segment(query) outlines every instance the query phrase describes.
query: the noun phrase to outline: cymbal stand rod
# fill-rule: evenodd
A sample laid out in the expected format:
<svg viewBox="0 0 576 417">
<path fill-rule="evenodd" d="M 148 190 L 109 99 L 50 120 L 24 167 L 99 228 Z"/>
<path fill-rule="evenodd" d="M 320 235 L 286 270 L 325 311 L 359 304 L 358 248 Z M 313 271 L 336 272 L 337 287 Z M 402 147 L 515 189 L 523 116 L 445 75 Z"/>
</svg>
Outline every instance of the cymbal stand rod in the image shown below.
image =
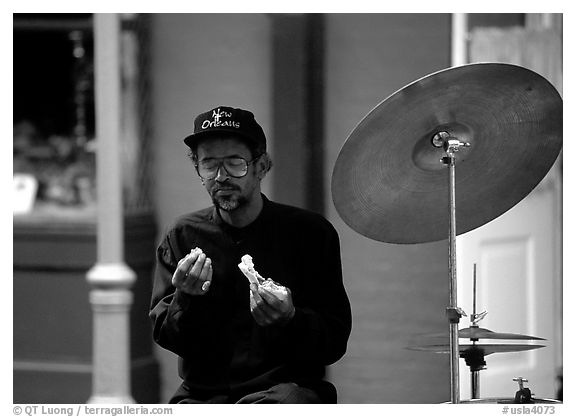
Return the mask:
<svg viewBox="0 0 576 417">
<path fill-rule="evenodd" d="M 455 159 L 453 154 L 448 149 L 449 181 L 450 218 L 449 227 L 449 262 L 450 302 L 448 311 L 450 334 L 450 358 L 451 380 L 451 403 L 455 404 L 460 403 L 459 382 L 459 342 L 458 325 L 460 316 L 457 305 L 457 286 L 456 263 L 456 224 L 455 189 Z"/>
<path fill-rule="evenodd" d="M 444 149 L 446 156 L 442 158 L 442 162 L 449 166 L 449 290 L 450 294 L 449 299 L 449 306 L 446 310 L 449 322 L 450 346 L 450 365 L 451 387 L 451 403 L 455 404 L 460 403 L 459 370 L 459 331 L 458 326 L 460 319 L 465 313 L 457 305 L 457 284 L 456 261 L 456 205 L 455 154 L 461 146 L 466 147 L 471 145 L 469 143 L 463 142 L 446 131 L 438 131 L 431 139 L 432 145 L 436 147 Z"/>
<path fill-rule="evenodd" d="M 480 373 L 479 375 L 479 370 L 472 370 L 471 373 L 471 398 L 474 399 L 479 399 L 480 397 L 479 381 Z"/>
<path fill-rule="evenodd" d="M 478 327 L 475 321 L 476 319 L 476 311 L 477 289 L 477 266 L 474 262 L 473 269 L 473 311 L 471 317 L 471 328 Z M 479 369 L 471 369 L 471 399 L 478 399 L 480 394 L 480 389 L 479 385 L 480 381 Z M 472 339 L 474 345 L 477 339 Z"/>
<path fill-rule="evenodd" d="M 473 268 L 473 309 L 471 318 L 472 323 L 470 324 L 475 325 L 474 320 L 476 316 L 476 309 L 477 289 L 477 268 L 476 263 L 474 263 Z"/>
</svg>

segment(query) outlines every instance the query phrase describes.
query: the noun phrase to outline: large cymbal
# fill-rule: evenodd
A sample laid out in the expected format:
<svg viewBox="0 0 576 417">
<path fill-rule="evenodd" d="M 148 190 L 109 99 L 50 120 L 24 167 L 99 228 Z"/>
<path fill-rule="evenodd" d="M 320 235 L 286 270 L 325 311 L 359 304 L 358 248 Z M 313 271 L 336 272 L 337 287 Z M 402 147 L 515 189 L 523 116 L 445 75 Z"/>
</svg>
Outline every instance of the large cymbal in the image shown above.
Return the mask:
<svg viewBox="0 0 576 417">
<path fill-rule="evenodd" d="M 524 351 L 537 349 L 545 347 L 544 345 L 520 344 L 459 344 L 459 350 L 460 356 L 466 355 L 474 351 L 480 352 L 485 356 L 495 353 L 506 353 Z M 450 345 L 446 344 L 435 344 L 431 345 L 408 347 L 409 350 L 423 351 L 437 353 L 450 353 Z"/>
<path fill-rule="evenodd" d="M 436 132 L 444 131 L 472 145 L 456 153 L 456 233 L 461 234 L 479 227 L 501 215 L 519 202 L 541 181 L 557 158 L 562 146 L 562 100 L 556 89 L 543 77 L 525 68 L 508 64 L 483 63 L 460 66 L 437 72 L 415 81 L 390 96 L 369 112 L 348 137 L 337 158 L 332 177 L 332 193 L 335 206 L 342 219 L 355 231 L 374 240 L 400 244 L 430 242 L 448 238 L 449 206 L 449 183 L 447 166 L 440 162 L 446 152 L 431 145 L 431 138 Z"/>
</svg>

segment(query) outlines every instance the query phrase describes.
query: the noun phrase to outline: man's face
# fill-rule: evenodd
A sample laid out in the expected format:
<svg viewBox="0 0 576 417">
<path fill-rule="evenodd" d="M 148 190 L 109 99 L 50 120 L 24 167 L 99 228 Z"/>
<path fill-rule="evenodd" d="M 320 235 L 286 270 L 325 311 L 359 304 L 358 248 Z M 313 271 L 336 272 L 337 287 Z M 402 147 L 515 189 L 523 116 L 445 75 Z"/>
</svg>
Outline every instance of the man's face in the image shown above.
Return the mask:
<svg viewBox="0 0 576 417">
<path fill-rule="evenodd" d="M 258 170 L 262 168 L 256 163 L 249 165 L 246 175 L 240 178 L 235 178 L 229 175 L 224 166 L 221 163 L 215 177 L 211 179 L 204 179 L 203 184 L 211 197 L 215 206 L 225 211 L 232 211 L 249 203 L 260 194 L 260 179 L 258 176 Z M 250 150 L 242 141 L 232 138 L 213 138 L 199 142 L 197 149 L 197 156 L 199 165 L 202 161 L 217 160 L 221 160 L 221 158 L 242 158 L 249 162 L 253 159 Z"/>
</svg>

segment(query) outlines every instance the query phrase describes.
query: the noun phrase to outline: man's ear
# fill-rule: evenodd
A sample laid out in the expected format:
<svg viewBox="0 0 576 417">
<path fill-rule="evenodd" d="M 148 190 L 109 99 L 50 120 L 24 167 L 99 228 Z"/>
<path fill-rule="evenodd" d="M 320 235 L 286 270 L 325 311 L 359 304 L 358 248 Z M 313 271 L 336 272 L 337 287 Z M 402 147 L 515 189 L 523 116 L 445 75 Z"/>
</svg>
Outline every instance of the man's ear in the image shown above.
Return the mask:
<svg viewBox="0 0 576 417">
<path fill-rule="evenodd" d="M 268 153 L 266 152 L 256 161 L 257 167 L 257 174 L 259 179 L 262 180 L 270 170 L 272 166 L 272 162 L 270 157 Z"/>
</svg>

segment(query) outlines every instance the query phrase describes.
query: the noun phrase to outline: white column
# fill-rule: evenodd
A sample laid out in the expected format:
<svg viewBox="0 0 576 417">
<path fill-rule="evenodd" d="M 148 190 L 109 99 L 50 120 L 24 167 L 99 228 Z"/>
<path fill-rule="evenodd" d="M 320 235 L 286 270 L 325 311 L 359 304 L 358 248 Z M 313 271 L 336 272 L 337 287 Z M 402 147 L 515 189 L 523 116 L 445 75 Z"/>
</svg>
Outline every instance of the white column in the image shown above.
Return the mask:
<svg viewBox="0 0 576 417">
<path fill-rule="evenodd" d="M 89 403 L 132 403 L 130 376 L 130 338 L 129 313 L 132 302 L 132 293 L 130 289 L 136 278 L 135 273 L 123 262 L 124 250 L 122 186 L 120 141 L 121 123 L 120 44 L 120 23 L 119 16 L 115 14 L 94 14 L 95 56 L 96 137 L 97 143 L 96 171 L 98 202 L 97 237 L 97 264 L 87 273 L 87 279 L 91 287 L 90 297 L 93 313 L 93 386 Z"/>
<path fill-rule="evenodd" d="M 468 35 L 468 27 L 467 14 L 463 13 L 452 13 L 451 36 L 451 66 L 460 66 L 468 63 L 467 49 Z"/>
</svg>

